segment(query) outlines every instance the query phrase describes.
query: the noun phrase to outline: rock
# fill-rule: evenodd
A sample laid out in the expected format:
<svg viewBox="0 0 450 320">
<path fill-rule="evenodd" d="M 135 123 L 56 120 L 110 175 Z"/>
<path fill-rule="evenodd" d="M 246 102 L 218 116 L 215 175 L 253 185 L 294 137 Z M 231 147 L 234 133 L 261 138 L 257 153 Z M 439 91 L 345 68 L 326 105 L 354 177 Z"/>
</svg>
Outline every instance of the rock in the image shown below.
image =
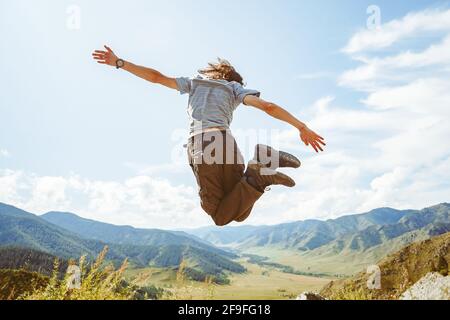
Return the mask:
<svg viewBox="0 0 450 320">
<path fill-rule="evenodd" d="M 407 290 L 403 294 L 400 299 L 403 300 L 450 300 L 450 276 L 446 277 L 436 272 L 432 272 L 434 273 L 429 273 Z"/>
<path fill-rule="evenodd" d="M 306 292 L 304 293 L 303 293 L 299 296 L 298 296 L 296 300 L 326 300 L 325 298 L 318 294 L 310 292 Z"/>
</svg>

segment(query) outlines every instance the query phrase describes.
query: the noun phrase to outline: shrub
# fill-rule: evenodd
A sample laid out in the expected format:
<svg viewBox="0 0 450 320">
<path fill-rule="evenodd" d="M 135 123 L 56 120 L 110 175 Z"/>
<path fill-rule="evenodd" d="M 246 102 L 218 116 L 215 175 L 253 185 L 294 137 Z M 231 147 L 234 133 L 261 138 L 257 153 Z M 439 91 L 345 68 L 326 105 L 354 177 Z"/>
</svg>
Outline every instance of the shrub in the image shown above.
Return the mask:
<svg viewBox="0 0 450 320">
<path fill-rule="evenodd" d="M 127 266 L 127 260 L 124 261 L 120 268 L 116 270 L 112 264 L 104 266 L 104 262 L 108 247 L 105 247 L 88 269 L 85 256 L 81 257 L 79 263 L 79 267 L 81 272 L 80 287 L 76 289 L 71 289 L 69 285 L 69 274 L 61 281 L 58 276 L 59 264 L 59 260 L 55 259 L 53 273 L 49 281 L 47 286 L 43 287 L 21 297 L 23 300 L 126 300 L 133 299 L 136 293 L 134 288 L 127 283 L 123 281 L 123 274 Z"/>
<path fill-rule="evenodd" d="M 24 270 L 0 270 L 0 300 L 14 300 L 23 295 L 28 294 L 36 290 L 44 288 L 48 284 L 49 278 L 35 272 L 31 272 Z"/>
</svg>

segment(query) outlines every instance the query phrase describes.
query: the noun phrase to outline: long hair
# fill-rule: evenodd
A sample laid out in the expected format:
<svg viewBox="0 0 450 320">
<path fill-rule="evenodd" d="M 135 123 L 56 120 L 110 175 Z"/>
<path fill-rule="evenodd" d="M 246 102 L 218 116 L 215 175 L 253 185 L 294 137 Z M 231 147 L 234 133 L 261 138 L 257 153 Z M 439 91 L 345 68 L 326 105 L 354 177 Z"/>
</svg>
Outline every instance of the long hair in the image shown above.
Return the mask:
<svg viewBox="0 0 450 320">
<path fill-rule="evenodd" d="M 210 62 L 205 69 L 198 70 L 199 73 L 205 76 L 210 79 L 219 80 L 225 80 L 230 82 L 234 81 L 244 85 L 244 81 L 242 77 L 235 69 L 230 63 L 230 62 L 224 59 L 218 58 L 218 62 L 212 63 Z"/>
</svg>

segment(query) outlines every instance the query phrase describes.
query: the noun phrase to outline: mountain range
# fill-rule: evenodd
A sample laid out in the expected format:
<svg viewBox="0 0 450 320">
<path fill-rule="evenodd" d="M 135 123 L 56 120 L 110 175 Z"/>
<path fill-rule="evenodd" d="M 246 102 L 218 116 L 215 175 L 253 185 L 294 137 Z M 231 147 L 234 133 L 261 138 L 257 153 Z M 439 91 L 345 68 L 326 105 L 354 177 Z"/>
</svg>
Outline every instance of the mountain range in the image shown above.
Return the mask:
<svg viewBox="0 0 450 320">
<path fill-rule="evenodd" d="M 200 280 L 213 275 L 219 283 L 226 278 L 226 272 L 242 273 L 246 269 L 231 259 L 237 258 L 235 254 L 225 251 L 185 233 L 156 230 L 146 230 L 123 226 L 115 226 L 84 219 L 73 214 L 57 213 L 49 213 L 41 217 L 9 205 L 0 204 L 0 246 L 29 248 L 60 257 L 64 259 L 77 258 L 83 255 L 93 258 L 107 245 L 109 249 L 107 258 L 113 261 L 120 262 L 127 258 L 137 267 L 178 267 L 182 261 L 188 262 L 187 272 L 192 278 Z"/>
<path fill-rule="evenodd" d="M 274 226 L 213 228 L 203 228 L 186 231 L 218 246 L 229 247 L 242 252 L 267 256 L 275 261 L 304 271 L 311 270 L 333 274 L 350 274 L 358 271 L 365 266 L 375 262 L 387 255 L 415 241 L 421 241 L 450 231 L 450 204 L 445 203 L 420 210 L 398 210 L 390 208 L 379 208 L 363 214 L 343 216 L 337 219 L 324 221 L 316 220 L 309 220 L 282 224 Z"/>
<path fill-rule="evenodd" d="M 324 221 L 318 220 L 308 220 L 271 226 L 254 226 L 232 227 L 219 229 L 214 227 L 203 228 L 185 231 L 219 246 L 226 246 L 243 249 L 250 247 L 259 247 L 276 246 L 286 249 L 294 249 L 302 251 L 311 251 L 327 245 L 332 245 L 343 249 L 347 247 L 353 250 L 365 250 L 406 233 L 413 231 L 426 229 L 429 235 L 435 235 L 450 231 L 450 204 L 445 203 L 421 210 L 398 210 L 390 208 L 379 208 L 363 214 L 343 216 L 337 219 Z"/>
<path fill-rule="evenodd" d="M 185 245 L 203 249 L 220 254 L 232 257 L 233 255 L 223 250 L 216 248 L 209 243 L 199 238 L 187 233 L 176 231 L 167 231 L 155 229 L 141 229 L 128 226 L 118 226 L 93 220 L 82 218 L 72 213 L 60 212 L 48 212 L 40 217 L 48 222 L 58 226 L 76 234 L 84 238 L 110 243 L 125 245 L 150 246 L 175 245 Z"/>
<path fill-rule="evenodd" d="M 84 254 L 95 257 L 107 244 L 110 249 L 108 258 L 114 261 L 119 261 L 127 258 L 138 267 L 154 266 L 159 267 L 176 267 L 183 261 L 188 261 L 193 274 L 198 278 L 206 274 L 213 274 L 223 278 L 227 272 L 241 273 L 246 271 L 235 259 L 242 255 L 254 255 L 268 258 L 267 262 L 273 262 L 290 267 L 299 272 L 338 275 L 347 275 L 352 274 L 413 242 L 424 240 L 450 231 L 450 204 L 445 203 L 420 210 L 398 210 L 390 208 L 379 208 L 366 213 L 346 216 L 331 220 L 307 220 L 271 226 L 248 226 L 217 228 L 211 227 L 180 231 L 168 231 L 153 229 L 141 229 L 128 226 L 118 226 L 82 218 L 72 213 L 52 212 L 39 216 L 5 204 L 0 204 L 0 245 L 26 247 L 67 259 L 77 257 Z"/>
</svg>

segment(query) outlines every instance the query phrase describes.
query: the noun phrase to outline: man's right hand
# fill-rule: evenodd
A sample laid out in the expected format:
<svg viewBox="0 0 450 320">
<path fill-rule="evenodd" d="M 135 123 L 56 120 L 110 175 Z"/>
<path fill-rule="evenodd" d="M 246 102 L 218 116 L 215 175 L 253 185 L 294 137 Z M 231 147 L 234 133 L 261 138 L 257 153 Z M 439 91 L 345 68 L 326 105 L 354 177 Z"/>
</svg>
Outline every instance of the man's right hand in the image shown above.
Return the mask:
<svg viewBox="0 0 450 320">
<path fill-rule="evenodd" d="M 311 146 L 317 153 L 320 151 L 324 151 L 323 148 L 326 144 L 324 138 L 320 136 L 306 126 L 305 126 L 298 130 L 300 130 L 300 137 L 306 146 Z"/>
<path fill-rule="evenodd" d="M 104 64 L 115 67 L 116 65 L 116 61 L 119 59 L 109 47 L 105 45 L 104 47 L 107 51 L 99 50 L 95 50 L 92 54 L 93 58 L 100 64 Z"/>
</svg>

